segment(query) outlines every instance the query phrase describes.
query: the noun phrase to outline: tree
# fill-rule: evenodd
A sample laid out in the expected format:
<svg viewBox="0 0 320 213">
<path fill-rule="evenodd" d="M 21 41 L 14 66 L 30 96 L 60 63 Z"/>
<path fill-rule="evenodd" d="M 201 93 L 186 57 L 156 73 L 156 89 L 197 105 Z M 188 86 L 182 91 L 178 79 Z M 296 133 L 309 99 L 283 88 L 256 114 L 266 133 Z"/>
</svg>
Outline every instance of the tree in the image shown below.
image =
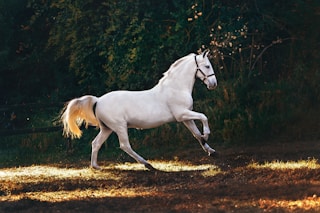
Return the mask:
<svg viewBox="0 0 320 213">
<path fill-rule="evenodd" d="M 77 75 L 79 84 L 83 86 L 83 90 L 96 94 L 100 94 L 110 90 L 119 89 L 142 89 L 149 88 L 154 85 L 161 75 L 175 59 L 189 51 L 195 46 L 189 35 L 186 34 L 187 14 L 185 7 L 191 1 L 116 1 L 111 0 L 103 2 L 89 1 L 54 1 L 51 6 L 56 10 L 55 23 L 50 34 L 49 47 L 56 48 L 58 57 L 69 58 L 69 68 Z"/>
<path fill-rule="evenodd" d="M 219 82 L 219 88 L 213 93 L 206 93 L 204 88 L 196 85 L 194 95 L 198 105 L 206 108 L 216 120 L 211 124 L 217 128 L 216 139 L 232 140 L 254 134 L 259 135 L 270 130 L 273 123 L 285 126 L 288 119 L 293 117 L 302 108 L 316 106 L 320 99 L 320 87 L 317 80 L 319 76 L 319 54 L 317 50 L 319 46 L 319 2 L 315 0 L 271 1 L 249 0 L 242 1 L 222 0 L 215 1 L 173 0 L 158 1 L 154 0 L 108 0 L 102 1 L 90 0 L 16 1 L 0 2 L 0 20 L 1 32 L 4 36 L 1 44 L 0 59 L 0 74 L 5 77 L 0 79 L 0 87 L 5 93 L 0 101 L 16 102 L 44 100 L 65 100 L 85 94 L 101 95 L 108 91 L 120 89 L 140 90 L 152 87 L 175 60 L 191 52 L 207 48 L 211 50 L 212 60 Z"/>
</svg>

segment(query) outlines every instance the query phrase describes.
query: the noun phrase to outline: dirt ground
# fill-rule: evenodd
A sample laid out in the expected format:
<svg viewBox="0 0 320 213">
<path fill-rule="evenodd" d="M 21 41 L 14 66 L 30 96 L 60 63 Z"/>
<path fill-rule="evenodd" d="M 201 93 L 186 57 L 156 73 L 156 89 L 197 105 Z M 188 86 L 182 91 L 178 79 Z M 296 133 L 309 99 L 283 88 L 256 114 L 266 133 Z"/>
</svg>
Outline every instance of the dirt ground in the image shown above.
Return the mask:
<svg viewBox="0 0 320 213">
<path fill-rule="evenodd" d="M 88 162 L 76 165 L 59 163 L 54 165 L 33 165 L 28 167 L 6 168 L 0 168 L 0 212 L 320 212 L 320 165 L 318 160 L 320 156 L 320 141 L 309 141 L 307 142 L 266 144 L 258 146 L 224 148 L 214 147 L 221 153 L 214 158 L 206 156 L 199 147 L 177 154 L 174 158 L 149 161 L 160 171 L 152 172 L 135 163 L 115 163 L 100 160 L 103 170 L 95 171 L 85 166 Z"/>
</svg>

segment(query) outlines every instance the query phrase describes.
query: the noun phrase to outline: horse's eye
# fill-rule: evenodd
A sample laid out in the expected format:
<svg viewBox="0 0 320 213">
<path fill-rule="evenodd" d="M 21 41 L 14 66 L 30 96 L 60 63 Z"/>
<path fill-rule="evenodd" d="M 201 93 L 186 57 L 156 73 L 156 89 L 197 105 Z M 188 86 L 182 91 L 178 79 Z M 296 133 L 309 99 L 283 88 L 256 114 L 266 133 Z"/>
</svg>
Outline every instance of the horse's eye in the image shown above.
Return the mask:
<svg viewBox="0 0 320 213">
<path fill-rule="evenodd" d="M 208 69 L 211 67 L 208 65 L 204 66 Z"/>
</svg>

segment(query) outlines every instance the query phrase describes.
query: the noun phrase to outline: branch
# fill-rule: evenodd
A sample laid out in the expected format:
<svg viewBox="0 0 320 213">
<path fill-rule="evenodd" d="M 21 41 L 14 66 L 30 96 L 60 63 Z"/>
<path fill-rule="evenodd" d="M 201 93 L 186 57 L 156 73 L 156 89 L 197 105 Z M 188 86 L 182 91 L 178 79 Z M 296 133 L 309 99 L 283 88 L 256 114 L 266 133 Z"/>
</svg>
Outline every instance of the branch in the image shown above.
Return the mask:
<svg viewBox="0 0 320 213">
<path fill-rule="evenodd" d="M 261 58 L 265 51 L 276 44 L 279 44 L 286 40 L 293 40 L 293 38 L 287 38 L 283 39 L 279 39 L 275 41 L 274 41 L 263 49 L 259 55 L 257 57 L 255 61 L 251 67 L 250 70 L 251 71 L 253 70 L 258 60 Z"/>
</svg>

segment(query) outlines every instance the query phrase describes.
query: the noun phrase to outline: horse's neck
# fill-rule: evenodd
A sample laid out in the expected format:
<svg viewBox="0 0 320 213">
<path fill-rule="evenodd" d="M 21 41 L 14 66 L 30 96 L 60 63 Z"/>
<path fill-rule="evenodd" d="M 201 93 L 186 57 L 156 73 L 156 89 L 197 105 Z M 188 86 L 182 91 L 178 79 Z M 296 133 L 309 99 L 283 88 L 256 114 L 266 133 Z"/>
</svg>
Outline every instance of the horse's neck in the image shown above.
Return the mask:
<svg viewBox="0 0 320 213">
<path fill-rule="evenodd" d="M 187 91 L 191 93 L 192 93 L 193 88 L 195 81 L 195 74 L 194 72 L 196 68 L 195 69 L 195 64 L 192 64 L 192 61 L 188 59 L 187 61 L 187 58 L 185 62 L 180 64 L 177 67 L 171 68 L 175 70 L 171 70 L 167 73 L 165 75 L 159 82 L 156 86 L 157 87 L 161 87 L 161 89 L 172 89 L 182 91 L 180 92 Z"/>
</svg>

